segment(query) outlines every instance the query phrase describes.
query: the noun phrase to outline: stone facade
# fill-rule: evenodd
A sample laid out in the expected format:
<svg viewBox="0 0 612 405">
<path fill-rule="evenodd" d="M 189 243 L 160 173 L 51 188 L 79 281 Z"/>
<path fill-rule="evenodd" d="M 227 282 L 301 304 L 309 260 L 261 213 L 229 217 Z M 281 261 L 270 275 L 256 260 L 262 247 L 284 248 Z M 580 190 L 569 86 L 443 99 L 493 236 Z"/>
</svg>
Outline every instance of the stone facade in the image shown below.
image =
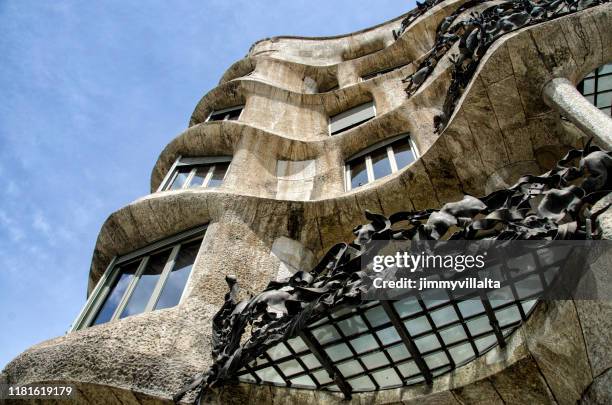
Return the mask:
<svg viewBox="0 0 612 405">
<path fill-rule="evenodd" d="M 561 116 L 541 94 L 551 79 L 565 78 L 574 85 L 595 68 L 612 61 L 612 3 L 608 3 L 507 34 L 488 50 L 442 134 L 434 134 L 433 117 L 441 111 L 450 78 L 450 63 L 443 59 L 415 94 L 407 98 L 402 79 L 415 72 L 417 64 L 433 46 L 438 25 L 463 4 L 464 0 L 446 0 L 426 11 L 395 40 L 392 32 L 401 25 L 401 17 L 367 30 L 331 38 L 278 37 L 257 42 L 246 57 L 229 68 L 218 85 L 201 99 L 191 117 L 189 128 L 165 146 L 152 170 L 150 194 L 112 213 L 101 228 L 93 255 L 87 292 L 91 293 L 113 258 L 191 228 L 209 223 L 181 305 L 78 330 L 31 347 L 6 366 L 0 380 L 8 383 L 67 382 L 79 388 L 78 403 L 168 403 L 190 378 L 211 365 L 211 323 L 227 292 L 226 275 L 237 275 L 245 295 L 262 290 L 271 279 L 312 267 L 334 243 L 351 240 L 353 227 L 364 222 L 363 210 L 385 213 L 440 207 L 444 203 L 461 199 L 464 194 L 481 195 L 513 182 L 525 172 L 546 171 L 567 149 L 584 146 L 587 138 L 583 130 Z M 494 403 L 609 403 L 612 306 L 605 302 L 565 301 L 542 304 L 511 338 L 506 348 L 495 348 L 470 363 L 435 379 L 435 383 L 353 395 L 353 403 L 487 404 Z M 408 132 L 420 155 L 415 163 L 384 178 L 350 191 L 345 191 L 345 160 L 380 141 Z M 156 191 L 179 156 L 222 156 L 234 157 L 220 188 Z M 243 384 L 221 388 L 206 398 L 211 403 L 341 403 L 342 396 L 327 392 Z M 329 136 L 329 117 L 372 99 L 376 106 L 376 118 L 337 135 Z M 238 121 L 206 121 L 211 112 L 243 103 L 244 109 Z M 370 71 L 405 65 L 369 80 L 359 79 Z M 598 218 L 609 238 L 612 213 Z"/>
</svg>

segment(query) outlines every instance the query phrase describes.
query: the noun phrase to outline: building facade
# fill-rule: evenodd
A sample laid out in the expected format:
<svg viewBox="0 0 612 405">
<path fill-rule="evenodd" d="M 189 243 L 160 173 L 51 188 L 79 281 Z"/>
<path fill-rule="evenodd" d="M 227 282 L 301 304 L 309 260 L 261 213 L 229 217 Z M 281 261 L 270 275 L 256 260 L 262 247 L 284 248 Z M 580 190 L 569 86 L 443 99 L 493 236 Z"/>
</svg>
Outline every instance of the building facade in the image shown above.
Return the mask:
<svg viewBox="0 0 612 405">
<path fill-rule="evenodd" d="M 276 37 L 256 42 L 245 58 L 228 68 L 217 87 L 206 94 L 196 106 L 187 129 L 164 148 L 152 170 L 151 193 L 111 214 L 100 230 L 89 275 L 88 300 L 68 334 L 33 346 L 14 360 L 2 372 L 0 382 L 18 384 L 53 382 L 74 384 L 78 389 L 77 403 L 171 403 L 173 398 L 188 403 L 199 397 L 202 403 L 401 403 L 464 404 L 515 403 L 605 403 L 610 400 L 612 311 L 609 301 L 538 301 L 536 296 L 520 297 L 505 308 L 469 308 L 451 303 L 432 309 L 425 303 L 411 313 L 407 303 L 336 308 L 296 333 L 268 340 L 265 355 L 229 366 L 218 359 L 236 359 L 236 348 L 249 339 L 248 330 L 262 332 L 261 325 L 251 325 L 230 345 L 222 331 L 241 300 L 273 309 L 278 296 L 262 296 L 272 279 L 281 284 L 326 262 L 335 245 L 359 237 L 365 210 L 388 217 L 397 212 L 449 211 L 447 204 L 509 188 L 525 174 L 541 175 L 556 167 L 568 150 L 589 148 L 589 139 L 604 150 L 612 150 L 612 3 L 601 1 L 514 2 L 449 0 L 427 2 L 403 16 L 363 31 L 327 38 Z M 601 238 L 612 238 L 612 214 L 605 210 L 594 223 Z M 594 201 L 593 213 L 605 208 L 610 196 Z M 237 383 L 225 383 L 219 376 L 230 368 Z M 285 306 L 276 313 L 281 318 L 288 313 Z M 601 158 L 609 173 L 607 155 Z"/>
</svg>

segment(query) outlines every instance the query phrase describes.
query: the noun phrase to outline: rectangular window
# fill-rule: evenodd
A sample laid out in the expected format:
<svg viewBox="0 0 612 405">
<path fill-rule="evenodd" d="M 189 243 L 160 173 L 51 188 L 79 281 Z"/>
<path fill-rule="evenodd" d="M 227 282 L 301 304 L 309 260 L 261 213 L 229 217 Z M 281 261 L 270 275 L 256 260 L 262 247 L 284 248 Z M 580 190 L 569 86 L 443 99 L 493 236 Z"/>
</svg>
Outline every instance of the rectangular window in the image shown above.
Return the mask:
<svg viewBox="0 0 612 405">
<path fill-rule="evenodd" d="M 406 63 L 406 64 L 399 65 L 389 68 L 383 69 L 369 73 L 361 77 L 360 76 L 360 81 L 365 81 L 394 71 L 402 68 L 408 65 L 410 63 Z"/>
<path fill-rule="evenodd" d="M 212 111 L 207 120 L 208 121 L 221 121 L 234 120 L 238 120 L 245 105 L 238 105 L 240 106 L 235 106 L 216 111 Z"/>
<path fill-rule="evenodd" d="M 168 308 L 178 305 L 185 289 L 202 240 L 205 227 L 200 227 L 115 259 L 114 259 L 96 287 L 84 309 L 75 322 L 72 330 L 116 320 L 157 309 Z"/>
<path fill-rule="evenodd" d="M 345 167 L 346 187 L 347 191 L 361 186 L 387 176 L 402 169 L 416 160 L 417 156 L 415 152 L 416 150 L 412 144 L 410 138 L 403 134 L 372 146 L 349 159 Z"/>
<path fill-rule="evenodd" d="M 372 119 L 376 114 L 374 102 L 368 102 L 352 108 L 334 116 L 330 117 L 329 131 L 331 135 L 335 135 L 357 126 Z"/>
<path fill-rule="evenodd" d="M 218 187 L 222 184 L 230 165 L 231 157 L 225 156 L 217 157 L 189 158 L 178 158 L 166 177 L 159 186 L 158 191 L 203 187 L 212 188 Z"/>
<path fill-rule="evenodd" d="M 578 90 L 584 95 L 586 99 L 609 116 L 612 116 L 612 63 L 601 66 L 586 76 L 584 80 L 577 86 Z"/>
</svg>

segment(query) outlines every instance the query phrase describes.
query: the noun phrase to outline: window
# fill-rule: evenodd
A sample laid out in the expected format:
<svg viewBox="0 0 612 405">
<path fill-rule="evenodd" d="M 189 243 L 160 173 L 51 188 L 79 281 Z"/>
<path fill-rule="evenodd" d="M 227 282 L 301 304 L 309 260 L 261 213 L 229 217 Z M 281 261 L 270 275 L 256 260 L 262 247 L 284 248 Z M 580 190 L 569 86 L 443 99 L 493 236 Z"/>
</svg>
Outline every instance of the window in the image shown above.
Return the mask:
<svg viewBox="0 0 612 405">
<path fill-rule="evenodd" d="M 585 77 L 585 79 L 578 85 L 578 89 L 585 97 L 588 100 L 598 108 L 612 117 L 612 63 L 609 63 L 598 68 Z"/>
<path fill-rule="evenodd" d="M 222 184 L 230 164 L 231 157 L 223 156 L 218 157 L 192 158 L 178 158 L 157 191 L 168 190 L 173 190 L 202 187 L 213 188 L 219 187 Z"/>
<path fill-rule="evenodd" d="M 245 105 L 238 105 L 240 106 L 235 106 L 216 111 L 212 111 L 207 120 L 207 121 L 221 121 L 234 120 L 238 120 Z"/>
<path fill-rule="evenodd" d="M 73 330 L 104 323 L 149 311 L 177 306 L 181 299 L 202 241 L 205 227 L 200 227 L 131 253 L 114 259 L 100 280 L 84 309 L 73 325 Z"/>
<path fill-rule="evenodd" d="M 345 167 L 346 179 L 346 187 L 347 191 L 361 186 L 386 176 L 399 170 L 407 166 L 416 160 L 416 151 L 409 137 L 404 134 L 373 146 L 361 152 L 348 160 Z"/>
<path fill-rule="evenodd" d="M 334 116 L 330 117 L 329 131 L 331 135 L 335 135 L 347 130 L 348 130 L 372 119 L 376 115 L 374 102 L 372 101 L 352 108 Z"/>
<path fill-rule="evenodd" d="M 360 81 L 365 81 L 391 72 L 402 68 L 408 65 L 408 63 L 400 65 L 389 68 L 383 69 L 366 74 L 361 77 L 360 76 Z"/>
</svg>

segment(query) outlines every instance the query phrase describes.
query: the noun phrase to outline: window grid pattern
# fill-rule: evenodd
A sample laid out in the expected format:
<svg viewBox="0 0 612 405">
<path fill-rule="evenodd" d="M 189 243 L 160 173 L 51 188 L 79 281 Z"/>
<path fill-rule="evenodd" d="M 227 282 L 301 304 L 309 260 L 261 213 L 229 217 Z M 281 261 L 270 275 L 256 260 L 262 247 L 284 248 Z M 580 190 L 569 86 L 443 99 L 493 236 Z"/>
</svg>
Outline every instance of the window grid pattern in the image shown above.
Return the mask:
<svg viewBox="0 0 612 405">
<path fill-rule="evenodd" d="M 609 63 L 598 68 L 585 77 L 583 81 L 578 84 L 578 89 L 585 97 L 588 100 L 599 109 L 610 116 L 612 116 L 612 63 Z"/>
<path fill-rule="evenodd" d="M 364 75 L 360 77 L 360 81 L 365 81 L 373 78 L 378 77 L 383 75 L 400 69 L 408 65 L 410 63 L 406 63 L 406 64 L 399 65 L 392 67 L 372 72 Z"/>
<path fill-rule="evenodd" d="M 502 299 L 493 291 L 484 293 L 476 291 L 465 293 L 459 297 L 447 290 L 445 299 L 437 295 L 435 300 L 426 290 L 395 301 L 370 301 L 353 308 L 341 308 L 310 324 L 305 332 L 314 338 L 311 346 L 304 340 L 304 330 L 299 336 L 280 343 L 267 350 L 266 354 L 251 362 L 238 372 L 238 379 L 244 382 L 333 391 L 343 391 L 330 375 L 330 370 L 315 358 L 313 350 L 323 352 L 340 374 L 340 382 L 348 384 L 349 392 L 365 392 L 429 382 L 434 378 L 469 362 L 498 345 L 505 345 L 505 340 L 525 321 L 548 286 L 556 282 L 564 259 L 549 263 L 541 263 L 536 252 L 525 256 L 542 271 L 512 276 L 513 258 L 500 265 L 499 269 L 509 275 L 501 287 L 510 289 L 513 299 Z M 533 277 L 540 281 L 534 284 Z"/>
<path fill-rule="evenodd" d="M 227 160 L 219 161 L 213 163 L 203 164 L 183 164 L 179 162 L 172 171 L 168 180 L 164 182 L 162 190 L 175 190 L 200 187 L 207 188 L 215 188 L 221 186 L 229 168 L 231 158 L 227 158 Z"/>
<path fill-rule="evenodd" d="M 398 171 L 412 163 L 417 159 L 416 151 L 409 137 L 406 136 L 387 145 L 376 148 L 376 144 L 373 150 L 364 155 L 349 160 L 345 167 L 345 187 L 347 191 L 351 190 L 387 176 Z"/>
<path fill-rule="evenodd" d="M 232 121 L 239 120 L 241 114 L 243 109 L 244 109 L 244 105 L 239 105 L 219 110 L 212 111 L 206 121 Z M 251 72 L 245 76 L 248 76 L 254 72 Z"/>
<path fill-rule="evenodd" d="M 181 299 L 203 237 L 198 235 L 173 244 L 167 245 L 125 261 L 118 260 L 118 264 L 112 265 L 107 271 L 110 276 L 100 291 L 91 297 L 91 306 L 81 322 L 81 327 L 94 325 L 116 320 L 129 316 L 177 305 Z"/>
</svg>

